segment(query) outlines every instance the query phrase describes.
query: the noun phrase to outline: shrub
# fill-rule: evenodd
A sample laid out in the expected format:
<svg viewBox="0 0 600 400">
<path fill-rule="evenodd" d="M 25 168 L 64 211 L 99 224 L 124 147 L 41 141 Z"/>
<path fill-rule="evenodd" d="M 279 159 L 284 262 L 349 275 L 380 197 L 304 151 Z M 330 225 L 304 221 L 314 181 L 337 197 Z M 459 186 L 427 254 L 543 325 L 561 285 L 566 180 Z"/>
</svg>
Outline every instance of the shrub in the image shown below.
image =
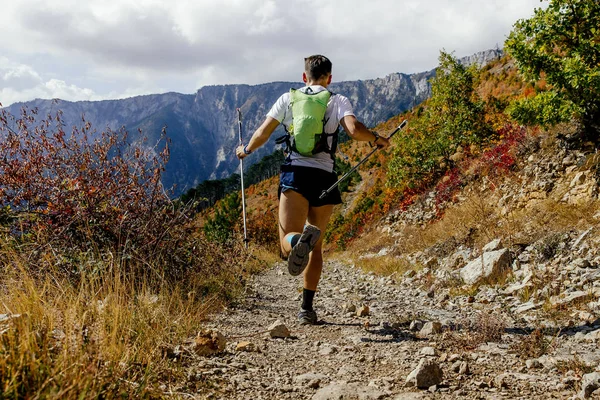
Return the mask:
<svg viewBox="0 0 600 400">
<path fill-rule="evenodd" d="M 511 349 L 523 359 L 527 360 L 528 359 L 540 357 L 552 351 L 556 348 L 557 342 L 555 341 L 556 337 L 551 340 L 546 337 L 543 330 L 539 328 L 537 328 L 517 342 L 511 345 Z"/>
<path fill-rule="evenodd" d="M 598 44 L 599 37 L 600 3 L 596 0 L 550 0 L 547 9 L 537 8 L 532 18 L 517 21 L 505 44 L 507 50 L 514 58 L 521 73 L 532 84 L 544 78 L 549 92 L 541 92 L 535 96 L 513 104 L 510 113 L 522 123 L 535 123 L 547 125 L 570 120 L 573 116 L 582 123 L 585 136 L 596 141 L 600 132 L 600 108 L 597 100 L 600 94 L 600 48 Z"/>
<path fill-rule="evenodd" d="M 222 244 L 205 240 L 189 222 L 189 210 L 172 202 L 159 181 L 168 158 L 168 142 L 163 134 L 160 144 L 149 147 L 141 136 L 134 139 L 124 130 L 97 132 L 82 117 L 82 126 L 67 133 L 59 113 L 39 121 L 35 110 L 24 110 L 19 120 L 2 111 L 0 126 L 0 204 L 0 300 L 6 313 L 0 319 L 0 397 L 10 399 L 33 398 L 62 399 L 133 398 L 163 398 L 171 385 L 189 384 L 185 374 L 184 343 L 198 331 L 206 313 L 238 296 L 248 275 L 259 268 L 259 263 L 249 259 L 240 243 L 228 243 L 226 252 Z"/>
<path fill-rule="evenodd" d="M 398 134 L 389 165 L 388 184 L 394 187 L 405 187 L 414 188 L 434 178 L 436 174 L 445 169 L 450 157 L 459 146 L 465 146 L 475 143 L 480 143 L 489 137 L 493 132 L 490 125 L 485 120 L 485 104 L 479 97 L 475 90 L 476 66 L 465 67 L 449 54 L 442 51 L 440 57 L 440 65 L 432 84 L 432 95 L 424 107 L 421 117 L 413 120 L 410 128 Z"/>
<path fill-rule="evenodd" d="M 497 133 L 499 141 L 491 147 L 484 150 L 480 157 L 470 168 L 470 173 L 475 175 L 486 176 L 493 179 L 503 175 L 515 167 L 517 160 L 517 153 L 520 149 L 526 138 L 526 129 L 509 123 L 503 126 Z"/>
<path fill-rule="evenodd" d="M 119 252 L 132 247 L 153 247 L 162 235 L 152 228 L 158 228 L 158 219 L 163 219 L 164 205 L 168 203 L 168 197 L 159 180 L 170 155 L 164 129 L 160 142 L 153 148 L 145 146 L 144 138 L 140 136 L 136 144 L 131 143 L 127 130 L 96 132 L 82 116 L 82 128 L 74 127 L 70 134 L 66 132 L 60 113 L 38 121 L 36 110 L 23 109 L 21 119 L 15 119 L 3 109 L 0 127 L 0 153 L 4 161 L 0 169 L 0 201 L 2 206 L 10 208 L 19 226 L 10 226 L 11 231 L 23 238 L 28 235 L 45 236 L 84 250 L 89 248 L 91 239 L 98 248 L 108 248 Z M 16 129 L 10 127 L 12 121 Z"/>
<path fill-rule="evenodd" d="M 446 203 L 454 199 L 455 196 L 461 188 L 463 184 L 461 177 L 457 169 L 453 169 L 447 173 L 444 177 L 438 184 L 435 189 L 435 204 L 437 212 L 440 213 L 445 204 Z"/>
<path fill-rule="evenodd" d="M 119 260 L 119 265 L 127 274 L 140 279 L 144 276 L 159 276 L 174 281 L 187 281 L 196 275 L 212 270 L 211 260 L 219 254 L 208 255 L 210 247 L 189 225 L 188 210 L 184 207 L 175 207 L 160 180 L 169 156 L 169 145 L 164 128 L 160 141 L 150 147 L 141 132 L 133 138 L 125 129 L 97 131 L 82 117 L 82 127 L 75 127 L 67 134 L 60 112 L 42 118 L 33 110 L 23 109 L 19 119 L 2 110 L 0 126 L 0 155 L 4 161 L 0 166 L 0 206 L 4 210 L 0 219 L 4 228 L 10 235 L 10 247 L 28 255 L 28 266 L 38 272 L 59 270 L 77 281 L 85 273 L 104 274 L 104 268 L 114 260 Z M 232 264 L 223 262 L 223 269 Z"/>
<path fill-rule="evenodd" d="M 280 250 L 279 237 L 279 225 L 276 210 L 267 210 L 250 216 L 249 215 L 248 228 L 248 236 L 251 243 L 254 243 L 264 247 L 274 254 L 279 254 Z"/>
<path fill-rule="evenodd" d="M 356 171 L 352 172 L 347 179 L 339 183 L 338 188 L 341 193 L 347 192 L 351 185 L 355 185 L 361 181 L 361 175 Z M 345 161 L 338 157 L 336 157 L 335 162 L 335 170 L 340 177 L 347 173 L 352 167 L 351 164 Z"/>
<path fill-rule="evenodd" d="M 242 212 L 241 198 L 238 192 L 233 192 L 225 197 L 218 205 L 216 208 L 213 216 L 208 217 L 204 226 L 204 231 L 207 238 L 212 241 L 219 243 L 225 243 L 232 239 L 235 228 L 241 224 Z"/>
<path fill-rule="evenodd" d="M 506 329 L 506 322 L 501 315 L 496 312 L 491 314 L 483 313 L 478 314 L 474 319 L 465 320 L 458 324 L 464 328 L 463 332 L 457 331 L 445 332 L 443 342 L 450 348 L 462 351 L 476 349 L 479 345 L 490 342 L 501 342 Z"/>
<path fill-rule="evenodd" d="M 555 232 L 550 234 L 541 240 L 537 242 L 534 246 L 537 256 L 540 261 L 547 261 L 553 258 L 557 254 L 561 252 L 567 245 L 568 236 L 565 234 Z"/>
</svg>

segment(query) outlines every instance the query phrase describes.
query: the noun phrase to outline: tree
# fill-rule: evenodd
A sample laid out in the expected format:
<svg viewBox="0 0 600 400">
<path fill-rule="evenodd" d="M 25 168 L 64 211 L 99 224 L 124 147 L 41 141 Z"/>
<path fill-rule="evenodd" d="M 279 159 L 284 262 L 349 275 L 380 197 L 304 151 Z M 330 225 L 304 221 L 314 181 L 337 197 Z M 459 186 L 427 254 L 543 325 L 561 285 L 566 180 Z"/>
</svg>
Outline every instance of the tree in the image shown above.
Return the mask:
<svg viewBox="0 0 600 400">
<path fill-rule="evenodd" d="M 426 118 L 430 134 L 434 133 L 441 142 L 450 140 L 458 144 L 470 144 L 479 142 L 490 134 L 491 130 L 484 117 L 484 101 L 480 98 L 475 90 L 476 78 L 478 71 L 476 63 L 468 67 L 462 64 L 450 54 L 441 50 L 439 59 L 440 65 L 437 70 L 436 75 L 432 83 L 432 95 L 426 109 Z"/>
<path fill-rule="evenodd" d="M 517 101 L 510 108 L 511 115 L 520 123 L 550 125 L 574 118 L 582 124 L 581 137 L 597 141 L 600 130 L 600 110 L 599 106 L 600 84 L 600 2 L 596 0 L 550 0 L 547 9 L 537 8 L 532 18 L 517 21 L 505 44 L 506 49 L 516 61 L 518 68 L 525 79 L 533 83 L 545 78 L 549 90 L 539 93 L 535 96 Z"/>
<path fill-rule="evenodd" d="M 224 243 L 231 239 L 233 235 L 235 226 L 239 226 L 242 214 L 241 198 L 238 192 L 233 192 L 225 197 L 218 206 L 213 217 L 208 218 L 204 227 L 204 231 L 208 239 L 215 242 Z"/>
<path fill-rule="evenodd" d="M 477 72 L 477 65 L 466 67 L 450 54 L 441 50 L 439 59 L 440 65 L 432 82 L 432 96 L 418 112 L 420 117 L 412 120 L 410 129 L 402 132 L 396 136 L 397 145 L 393 149 L 393 156 L 389 165 L 388 179 L 391 185 L 397 187 L 404 184 L 411 186 L 419 185 L 427 178 L 432 178 L 432 174 L 442 169 L 439 165 L 446 164 L 450 156 L 456 151 L 457 147 L 481 142 L 494 133 L 485 119 L 485 103 L 475 91 Z"/>
<path fill-rule="evenodd" d="M 239 173 L 234 173 L 227 178 L 215 180 L 208 180 L 204 181 L 195 187 L 190 189 L 184 194 L 180 198 L 181 203 L 186 204 L 192 202 L 196 202 L 196 211 L 201 211 L 213 206 L 218 201 L 225 197 L 228 194 L 241 189 Z M 244 171 L 244 175 L 245 185 L 249 186 L 258 183 L 278 174 L 280 169 L 280 165 L 284 162 L 285 156 L 282 150 L 277 150 L 272 154 L 265 156 L 257 163 L 252 165 Z"/>
</svg>

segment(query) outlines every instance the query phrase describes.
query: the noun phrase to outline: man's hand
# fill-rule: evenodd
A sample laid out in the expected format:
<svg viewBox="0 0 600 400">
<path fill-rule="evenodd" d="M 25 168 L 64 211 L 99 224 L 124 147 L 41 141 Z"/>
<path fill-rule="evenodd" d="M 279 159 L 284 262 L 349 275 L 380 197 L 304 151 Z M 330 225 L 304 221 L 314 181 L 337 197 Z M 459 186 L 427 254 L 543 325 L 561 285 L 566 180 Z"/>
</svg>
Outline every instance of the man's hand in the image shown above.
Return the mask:
<svg viewBox="0 0 600 400">
<path fill-rule="evenodd" d="M 241 145 L 236 148 L 236 154 L 237 158 L 241 160 L 241 159 L 245 158 L 248 154 L 245 153 L 244 149 L 244 145 Z"/>
<path fill-rule="evenodd" d="M 386 138 L 382 137 L 379 137 L 372 143 L 378 147 L 378 149 L 383 149 L 387 148 L 391 145 L 390 141 Z"/>
</svg>

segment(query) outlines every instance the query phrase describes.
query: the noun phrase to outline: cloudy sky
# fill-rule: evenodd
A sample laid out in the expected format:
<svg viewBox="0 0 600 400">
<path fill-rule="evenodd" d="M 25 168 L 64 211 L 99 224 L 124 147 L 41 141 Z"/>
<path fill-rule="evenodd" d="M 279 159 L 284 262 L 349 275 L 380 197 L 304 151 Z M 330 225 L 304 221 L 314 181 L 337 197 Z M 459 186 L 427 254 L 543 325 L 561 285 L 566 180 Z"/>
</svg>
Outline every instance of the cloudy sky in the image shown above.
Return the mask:
<svg viewBox="0 0 600 400">
<path fill-rule="evenodd" d="M 334 63 L 334 81 L 382 77 L 393 72 L 420 72 L 435 67 L 440 48 L 452 52 L 459 57 L 502 45 L 516 19 L 531 17 L 536 7 L 546 7 L 538 0 L 203 0 L 0 0 L 0 102 L 4 105 L 36 98 L 59 98 L 69 100 L 97 100 L 171 91 L 191 94 L 204 85 L 235 83 L 254 84 L 275 81 L 300 81 L 304 56 L 325 53 Z"/>
</svg>

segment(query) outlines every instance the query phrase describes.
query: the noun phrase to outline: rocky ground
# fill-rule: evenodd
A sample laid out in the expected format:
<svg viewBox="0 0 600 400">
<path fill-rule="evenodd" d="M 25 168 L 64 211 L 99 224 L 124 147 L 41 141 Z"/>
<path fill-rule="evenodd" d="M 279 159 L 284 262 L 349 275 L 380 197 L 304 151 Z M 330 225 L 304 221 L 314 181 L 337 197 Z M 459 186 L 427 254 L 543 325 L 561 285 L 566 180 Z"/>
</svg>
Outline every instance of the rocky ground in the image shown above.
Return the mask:
<svg viewBox="0 0 600 400">
<path fill-rule="evenodd" d="M 339 259 L 327 261 L 315 303 L 321 322 L 318 326 L 299 326 L 295 320 L 300 305 L 301 281 L 288 275 L 284 264 L 278 264 L 249 282 L 246 297 L 205 324 L 208 330 L 181 348 L 175 356 L 190 355 L 183 364 L 188 382 L 174 391 L 185 398 L 277 399 L 549 399 L 600 398 L 600 334 L 600 209 L 598 205 L 600 160 L 597 151 L 565 150 L 551 137 L 539 136 L 522 145 L 519 167 L 506 176 L 492 181 L 486 176 L 469 181 L 458 197 L 457 206 L 449 205 L 438 230 L 437 243 L 413 250 L 405 245 L 436 225 L 439 217 L 435 192 L 425 194 L 408 209 L 392 213 L 376 226 L 377 237 L 388 237 L 388 242 L 363 245 L 353 260 Z M 362 271 L 365 264 L 400 264 L 392 276 L 380 276 Z"/>
<path fill-rule="evenodd" d="M 223 334 L 227 341 L 223 352 L 201 358 L 189 365 L 189 385 L 178 391 L 194 398 L 268 399 L 423 399 L 453 398 L 474 399 L 511 398 L 522 399 L 574 398 L 594 389 L 600 375 L 592 373 L 600 363 L 600 321 L 570 321 L 570 326 L 553 325 L 550 320 L 527 323 L 537 311 L 500 288 L 482 290 L 476 296 L 464 295 L 450 296 L 447 291 L 424 290 L 422 282 L 428 275 L 426 271 L 401 277 L 376 277 L 339 262 L 328 262 L 315 304 L 321 323 L 317 326 L 298 326 L 295 318 L 300 302 L 300 281 L 288 275 L 282 263 L 258 277 L 249 285 L 247 297 L 236 306 L 216 316 L 206 326 Z"/>
</svg>

